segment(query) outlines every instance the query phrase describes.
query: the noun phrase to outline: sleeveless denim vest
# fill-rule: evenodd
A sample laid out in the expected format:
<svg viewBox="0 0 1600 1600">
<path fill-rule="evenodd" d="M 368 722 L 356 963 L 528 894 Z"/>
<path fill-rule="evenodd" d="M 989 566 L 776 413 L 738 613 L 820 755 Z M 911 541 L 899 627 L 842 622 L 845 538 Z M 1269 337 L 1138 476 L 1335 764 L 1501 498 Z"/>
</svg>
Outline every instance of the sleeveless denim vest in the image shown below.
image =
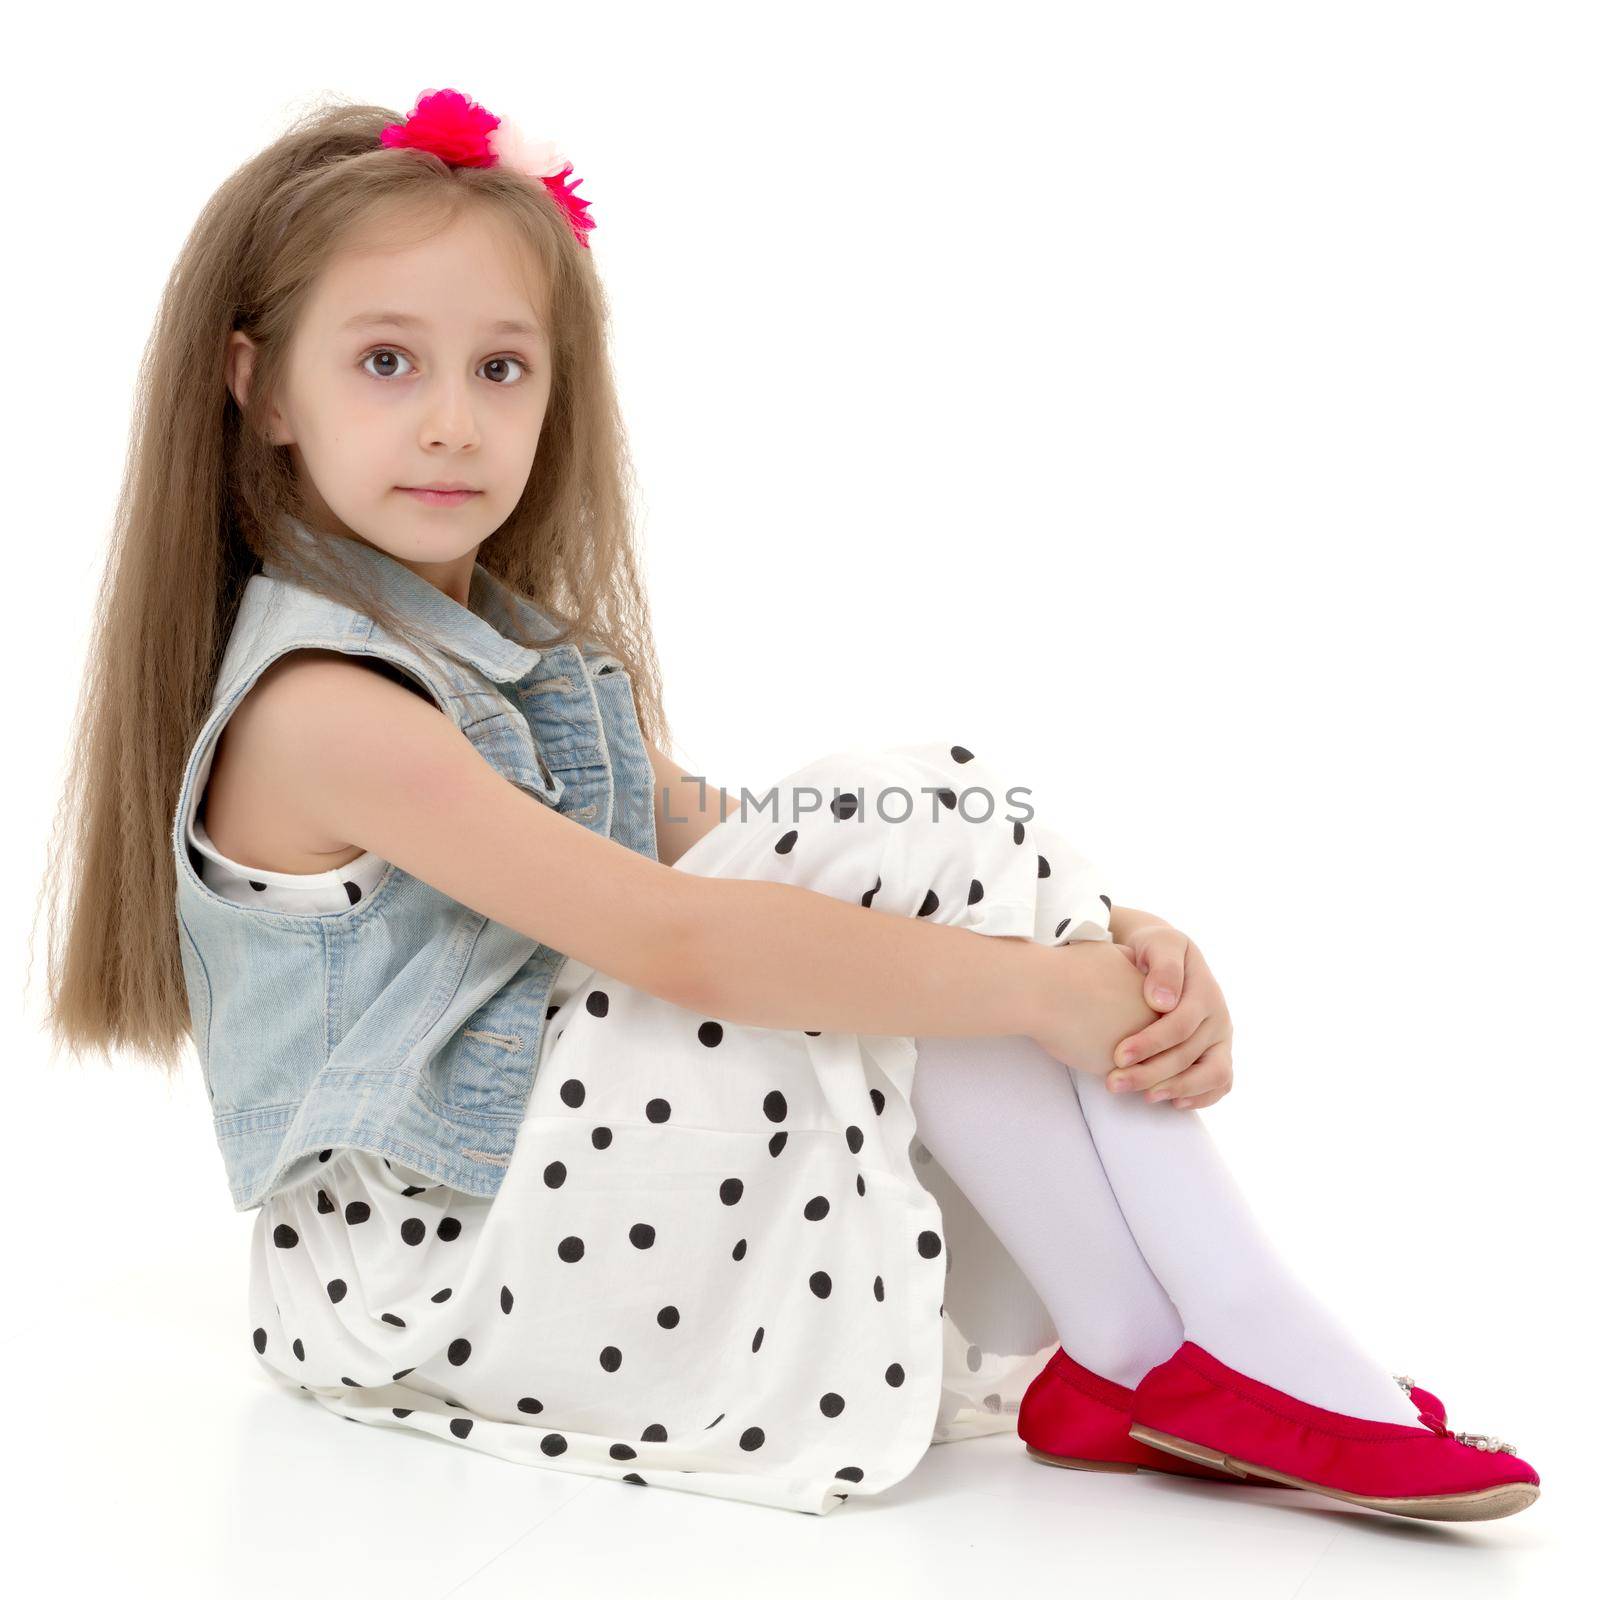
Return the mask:
<svg viewBox="0 0 1600 1600">
<path fill-rule="evenodd" d="M 478 913 L 390 863 L 372 892 L 346 910 L 307 915 L 239 904 L 206 887 L 187 837 L 225 721 L 270 662 L 295 649 L 316 648 L 385 659 L 417 680 L 488 762 L 510 782 L 583 825 L 657 860 L 653 772 L 635 711 L 630 677 L 615 657 L 585 643 L 528 648 L 501 630 L 521 617 L 528 637 L 546 641 L 558 630 L 548 616 L 475 563 L 467 608 L 379 550 L 356 543 L 337 552 L 375 578 L 386 601 L 438 648 L 420 653 L 363 614 L 298 586 L 271 565 L 248 580 L 219 671 L 208 715 L 187 756 L 172 828 L 180 947 L 191 1025 L 235 1210 L 246 1211 L 307 1176 L 327 1149 L 350 1145 L 387 1156 L 476 1197 L 494 1196 L 510 1158 L 540 1056 L 549 993 L 564 955 Z"/>
</svg>

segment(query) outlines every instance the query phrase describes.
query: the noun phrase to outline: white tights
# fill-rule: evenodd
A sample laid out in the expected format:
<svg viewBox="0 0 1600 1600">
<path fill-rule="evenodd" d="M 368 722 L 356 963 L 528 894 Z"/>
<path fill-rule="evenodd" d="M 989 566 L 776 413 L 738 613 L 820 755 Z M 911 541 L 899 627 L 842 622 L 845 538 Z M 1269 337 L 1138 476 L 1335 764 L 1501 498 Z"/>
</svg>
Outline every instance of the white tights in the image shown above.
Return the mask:
<svg viewBox="0 0 1600 1600">
<path fill-rule="evenodd" d="M 921 1036 L 911 1098 L 918 1136 L 965 1193 L 1037 1291 L 1069 1356 L 1101 1376 L 1130 1387 L 1188 1338 L 1228 1365 L 1309 1403 L 1367 1419 L 1417 1425 L 1417 1411 L 1390 1375 L 1290 1272 L 1252 1214 L 1197 1111 L 1146 1102 L 1138 1092 L 1111 1093 L 1102 1079 L 1062 1064 L 1028 1036 Z"/>
</svg>

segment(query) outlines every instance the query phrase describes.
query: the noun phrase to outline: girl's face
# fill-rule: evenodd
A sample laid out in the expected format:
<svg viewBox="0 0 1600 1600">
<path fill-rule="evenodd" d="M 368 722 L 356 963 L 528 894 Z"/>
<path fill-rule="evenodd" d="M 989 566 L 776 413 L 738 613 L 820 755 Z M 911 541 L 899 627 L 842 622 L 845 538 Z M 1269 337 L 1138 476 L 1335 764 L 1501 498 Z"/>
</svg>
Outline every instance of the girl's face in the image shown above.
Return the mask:
<svg viewBox="0 0 1600 1600">
<path fill-rule="evenodd" d="M 270 419 L 274 443 L 288 444 L 313 521 L 358 536 L 448 586 L 463 589 L 478 547 L 509 517 L 529 478 L 550 393 L 550 347 L 543 275 L 497 218 L 473 210 L 422 243 L 400 247 L 363 244 L 338 254 L 312 289 L 291 344 L 285 385 Z M 454 503 L 429 503 L 407 490 L 438 483 L 463 484 L 475 492 Z"/>
</svg>

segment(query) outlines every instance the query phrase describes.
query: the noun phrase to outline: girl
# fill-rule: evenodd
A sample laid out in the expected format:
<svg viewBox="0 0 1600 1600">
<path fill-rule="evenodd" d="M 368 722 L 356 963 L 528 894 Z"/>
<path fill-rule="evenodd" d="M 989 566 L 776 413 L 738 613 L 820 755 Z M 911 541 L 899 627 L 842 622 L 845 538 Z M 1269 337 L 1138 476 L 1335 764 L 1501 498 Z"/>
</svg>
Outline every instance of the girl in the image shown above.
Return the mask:
<svg viewBox="0 0 1600 1600">
<path fill-rule="evenodd" d="M 1201 953 L 1157 916 L 1114 906 L 1104 878 L 963 743 L 837 752 L 735 799 L 670 761 L 647 604 L 639 585 L 589 213 L 565 163 L 451 89 L 397 116 L 369 105 L 321 109 L 235 173 L 206 207 L 174 270 L 152 340 L 68 795 L 76 825 L 71 904 L 51 960 L 51 1027 L 71 1047 L 137 1046 L 170 1067 L 194 1043 L 235 1208 L 255 1210 L 247 1332 L 264 1371 L 347 1418 L 419 1431 L 529 1464 L 818 1512 L 899 1482 L 931 1444 L 1013 1427 L 1042 1464 L 1296 1486 L 1409 1517 L 1487 1519 L 1531 1504 L 1538 1476 L 1498 1440 L 1451 1431 L 1435 1397 L 1386 1373 L 1275 1257 L 1195 1115 L 1231 1087 L 1231 1019 Z"/>
</svg>

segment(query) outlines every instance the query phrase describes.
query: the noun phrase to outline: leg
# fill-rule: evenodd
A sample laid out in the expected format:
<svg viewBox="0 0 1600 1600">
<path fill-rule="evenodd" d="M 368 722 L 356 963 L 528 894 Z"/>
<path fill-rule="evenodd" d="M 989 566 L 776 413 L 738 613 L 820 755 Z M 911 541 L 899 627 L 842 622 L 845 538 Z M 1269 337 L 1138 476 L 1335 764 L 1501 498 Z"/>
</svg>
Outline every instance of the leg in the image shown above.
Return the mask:
<svg viewBox="0 0 1600 1600">
<path fill-rule="evenodd" d="M 1070 1071 L 1024 1036 L 946 1037 L 920 1037 L 911 1101 L 918 1135 L 1009 1251 L 1049 1311 L 1059 1339 L 1074 1360 L 1113 1381 L 1131 1387 L 1153 1366 L 1169 1357 L 1185 1337 L 1182 1321 L 1130 1234 L 1081 1112 Z"/>
</svg>

